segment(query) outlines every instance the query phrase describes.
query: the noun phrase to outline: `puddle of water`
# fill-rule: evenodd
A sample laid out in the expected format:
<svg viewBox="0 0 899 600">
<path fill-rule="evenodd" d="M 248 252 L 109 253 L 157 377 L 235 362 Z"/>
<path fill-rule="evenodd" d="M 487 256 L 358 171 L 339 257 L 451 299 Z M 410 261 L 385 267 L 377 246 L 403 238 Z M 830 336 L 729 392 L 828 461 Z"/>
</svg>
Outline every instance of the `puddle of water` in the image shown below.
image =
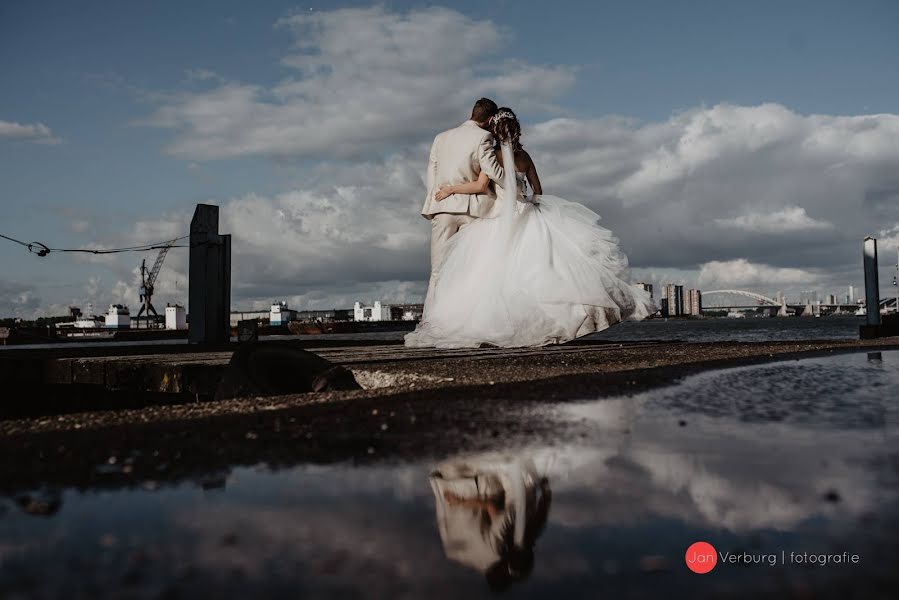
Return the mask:
<svg viewBox="0 0 899 600">
<path fill-rule="evenodd" d="M 878 362 L 856 354 L 702 373 L 677 385 L 629 397 L 557 405 L 522 415 L 522 419 L 549 419 L 569 434 L 555 441 L 497 440 L 495 451 L 392 463 L 308 465 L 274 471 L 265 467 L 237 468 L 173 487 L 90 491 L 68 490 L 0 500 L 0 596 L 54 597 L 69 596 L 154 598 L 160 596 L 249 597 L 280 594 L 301 597 L 368 596 L 398 598 L 490 597 L 504 588 L 517 597 L 651 596 L 663 588 L 669 596 L 756 596 L 761 593 L 844 597 L 851 591 L 867 596 L 899 587 L 893 567 L 899 557 L 897 495 L 899 491 L 899 410 L 899 352 L 884 352 Z M 757 564 L 725 564 L 723 557 L 709 575 L 691 574 L 683 560 L 688 545 L 699 540 L 708 541 L 719 551 Z M 828 566 L 792 561 L 790 553 L 829 558 Z"/>
</svg>

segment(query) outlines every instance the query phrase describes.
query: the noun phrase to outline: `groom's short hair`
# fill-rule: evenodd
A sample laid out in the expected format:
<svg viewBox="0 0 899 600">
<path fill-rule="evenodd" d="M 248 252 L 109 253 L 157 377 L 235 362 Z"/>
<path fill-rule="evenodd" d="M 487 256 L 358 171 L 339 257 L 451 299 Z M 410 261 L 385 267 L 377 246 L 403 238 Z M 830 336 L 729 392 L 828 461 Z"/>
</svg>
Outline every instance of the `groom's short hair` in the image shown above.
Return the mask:
<svg viewBox="0 0 899 600">
<path fill-rule="evenodd" d="M 479 123 L 484 123 L 498 113 L 498 105 L 493 101 L 487 98 L 480 98 L 474 105 L 471 114 L 471 120 L 475 121 Z"/>
</svg>

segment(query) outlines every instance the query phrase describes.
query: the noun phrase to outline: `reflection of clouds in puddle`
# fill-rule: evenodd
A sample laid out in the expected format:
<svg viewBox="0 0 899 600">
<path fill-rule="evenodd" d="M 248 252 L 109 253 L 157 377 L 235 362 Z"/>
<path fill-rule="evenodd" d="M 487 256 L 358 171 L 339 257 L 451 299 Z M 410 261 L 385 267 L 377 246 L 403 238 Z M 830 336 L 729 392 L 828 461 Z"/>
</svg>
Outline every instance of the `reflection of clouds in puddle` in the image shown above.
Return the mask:
<svg viewBox="0 0 899 600">
<path fill-rule="evenodd" d="M 0 566 L 14 559 L 38 552 L 45 548 L 47 544 L 45 540 L 32 540 L 16 543 L 0 541 Z"/>
<path fill-rule="evenodd" d="M 245 503 L 231 502 L 214 507 L 204 506 L 174 512 L 173 521 L 192 543 L 171 548 L 181 560 L 208 572 L 228 572 L 234 569 L 249 578 L 260 578 L 275 572 L 290 572 L 290 578 L 307 579 L 312 588 L 364 591 L 365 596 L 425 598 L 431 585 L 454 585 L 456 572 L 448 571 L 435 530 L 425 467 L 405 467 L 364 469 L 315 467 L 279 473 L 277 478 L 248 476 L 240 478 L 247 494 Z"/>
<path fill-rule="evenodd" d="M 375 512 L 381 507 L 374 503 L 370 506 L 300 505 L 295 507 L 251 508 L 229 505 L 177 514 L 175 520 L 177 526 L 185 529 L 194 540 L 189 562 L 203 568 L 215 570 L 237 568 L 250 577 L 261 577 L 269 567 L 280 563 L 287 567 L 297 563 L 314 572 L 325 572 L 353 577 L 362 576 L 365 569 L 372 569 L 399 577 L 408 577 L 411 572 L 410 558 L 434 553 L 433 545 L 423 543 L 421 536 L 408 535 L 409 529 L 393 519 L 396 515 Z"/>
<path fill-rule="evenodd" d="M 669 399 L 715 384 L 718 374 L 703 374 L 682 385 L 624 398 L 557 406 L 549 411 L 560 424 L 573 423 L 586 435 L 577 444 L 551 447 L 507 448 L 503 453 L 460 455 L 446 460 L 438 470 L 465 472 L 503 471 L 497 465 L 531 460 L 536 473 L 552 482 L 553 504 L 548 523 L 567 529 L 639 528 L 673 520 L 695 528 L 725 530 L 742 536 L 765 530 L 806 532 L 816 518 L 816 533 L 845 532 L 856 526 L 860 517 L 883 510 L 884 504 L 895 500 L 895 486 L 886 485 L 875 459 L 887 455 L 897 440 L 890 428 L 837 427 L 827 417 L 822 422 L 753 422 L 711 413 L 683 411 L 684 403 L 658 401 L 660 391 Z M 450 582 L 458 572 L 444 566 L 448 557 L 483 572 L 497 562 L 496 553 L 466 554 L 454 546 L 461 534 L 441 529 L 441 499 L 429 493 L 425 483 L 430 465 L 391 465 L 354 468 L 349 465 L 292 469 L 275 475 L 248 470 L 241 475 L 241 487 L 253 490 L 245 507 L 232 503 L 178 515 L 177 521 L 197 541 L 191 560 L 211 569 L 236 567 L 257 576 L 285 557 L 308 566 L 312 574 L 333 573 L 356 579 L 366 591 L 399 587 L 423 594 L 427 591 L 419 582 Z M 554 577 L 588 571 L 591 562 L 574 548 L 561 547 L 539 554 L 540 578 Z M 280 507 L 259 506 L 269 485 Z M 222 531 L 235 531 L 239 543 L 221 544 Z M 379 582 L 385 577 L 396 579 L 388 586 Z"/>
<path fill-rule="evenodd" d="M 789 422 L 832 428 L 878 428 L 899 426 L 899 408 L 887 400 L 899 394 L 899 352 L 883 352 L 881 360 L 871 362 L 863 352 L 716 370 L 688 377 L 682 383 L 637 395 L 655 408 L 731 418 L 753 422 Z"/>
<path fill-rule="evenodd" d="M 430 489 L 422 481 L 422 471 L 427 472 L 427 467 L 417 464 L 374 464 L 359 466 L 345 463 L 330 465 L 306 465 L 285 469 L 261 467 L 250 469 L 243 468 L 234 470 L 235 477 L 239 477 L 245 488 L 264 492 L 269 490 L 283 500 L 307 503 L 329 499 L 372 494 L 400 501 L 412 501 L 430 496 Z"/>
<path fill-rule="evenodd" d="M 553 519 L 570 526 L 629 524 L 646 517 L 674 518 L 692 525 L 722 528 L 742 534 L 755 529 L 793 530 L 812 517 L 827 517 L 835 523 L 855 519 L 885 501 L 883 485 L 870 461 L 891 451 L 897 438 L 893 432 L 852 429 L 820 429 L 785 423 L 751 423 L 693 414 L 680 427 L 680 414 L 659 408 L 649 394 L 559 407 L 556 416 L 591 428 L 590 446 L 560 449 L 556 468 L 551 475 L 560 498 Z M 837 502 L 826 502 L 827 493 L 837 492 Z"/>
</svg>

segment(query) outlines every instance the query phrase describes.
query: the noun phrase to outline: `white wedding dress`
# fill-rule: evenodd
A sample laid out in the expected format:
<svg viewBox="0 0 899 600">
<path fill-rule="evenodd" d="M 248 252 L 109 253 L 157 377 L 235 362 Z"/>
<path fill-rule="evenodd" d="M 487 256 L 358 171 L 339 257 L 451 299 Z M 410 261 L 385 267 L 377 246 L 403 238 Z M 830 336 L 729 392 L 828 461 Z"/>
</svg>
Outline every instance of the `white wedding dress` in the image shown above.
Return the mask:
<svg viewBox="0 0 899 600">
<path fill-rule="evenodd" d="M 627 259 L 618 248 L 618 241 L 611 232 L 598 224 L 600 217 L 585 206 L 554 196 L 529 196 L 526 175 L 508 168 L 503 189 L 498 189 L 497 201 L 502 203 L 498 217 L 477 219 L 451 238 L 443 264 L 438 267 L 438 275 L 431 303 L 425 307 L 422 320 L 415 331 L 405 336 L 406 347 L 465 348 L 488 344 L 503 347 L 523 347 L 562 343 L 609 327 L 626 319 L 641 320 L 657 311 L 649 294 L 629 284 Z M 503 145 L 504 165 L 514 165 L 511 149 Z M 510 189 L 515 190 L 514 196 L 504 192 Z"/>
</svg>

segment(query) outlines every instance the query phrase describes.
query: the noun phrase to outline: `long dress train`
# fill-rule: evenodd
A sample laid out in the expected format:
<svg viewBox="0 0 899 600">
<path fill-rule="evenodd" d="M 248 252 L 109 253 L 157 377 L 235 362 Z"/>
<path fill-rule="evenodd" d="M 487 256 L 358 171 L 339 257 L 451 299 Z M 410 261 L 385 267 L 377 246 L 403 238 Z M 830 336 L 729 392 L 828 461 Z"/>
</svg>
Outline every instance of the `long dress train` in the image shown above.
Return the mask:
<svg viewBox="0 0 899 600">
<path fill-rule="evenodd" d="M 498 191 L 498 201 L 503 203 L 498 218 L 476 220 L 451 238 L 444 262 L 439 266 L 436 287 L 419 326 L 404 338 L 406 347 L 472 348 L 487 344 L 505 347 L 539 346 L 565 342 L 609 327 L 626 319 L 641 320 L 657 311 L 648 293 L 628 283 L 628 262 L 612 232 L 599 225 L 600 216 L 583 205 L 554 196 L 528 196 L 525 174 L 508 172 L 504 188 Z M 503 145 L 504 165 L 514 164 L 511 149 Z M 516 190 L 512 197 L 504 190 Z"/>
</svg>

